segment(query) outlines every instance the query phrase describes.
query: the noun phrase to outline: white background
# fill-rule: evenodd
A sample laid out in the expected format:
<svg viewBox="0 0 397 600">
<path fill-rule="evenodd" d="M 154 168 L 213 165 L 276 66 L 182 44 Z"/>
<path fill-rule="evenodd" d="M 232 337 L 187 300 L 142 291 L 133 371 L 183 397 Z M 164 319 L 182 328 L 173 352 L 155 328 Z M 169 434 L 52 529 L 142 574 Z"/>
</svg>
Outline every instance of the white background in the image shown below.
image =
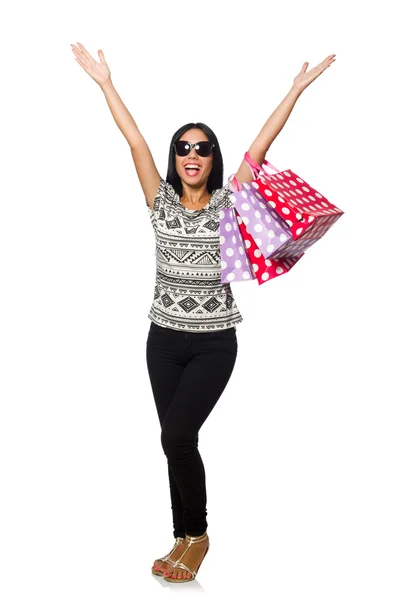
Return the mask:
<svg viewBox="0 0 397 600">
<path fill-rule="evenodd" d="M 250 598 L 323 600 L 396 599 L 396 432 L 394 244 L 396 222 L 395 163 L 395 33 L 388 2 L 225 3 L 216 1 L 184 2 L 38 2 L 9 5 L 1 20 L 1 130 L 2 158 L 0 236 L 1 327 L 0 502 L 1 599 L 99 600 L 161 597 L 164 587 L 174 593 L 243 594 Z M 178 587 L 151 575 L 152 561 L 170 550 L 173 542 L 166 459 L 160 443 L 160 429 L 147 373 L 145 353 L 155 278 L 154 235 L 127 142 L 115 124 L 102 91 L 75 60 L 70 44 L 80 41 L 98 61 L 97 49 L 103 49 L 115 86 L 148 143 L 160 173 L 165 179 L 170 139 L 179 126 L 192 121 L 206 122 L 218 136 L 224 159 L 224 178 L 237 170 L 245 152 L 269 116 L 286 95 L 305 61 L 312 67 L 334 52 L 337 60 L 304 91 L 266 158 L 280 169 L 293 169 L 346 213 L 288 274 L 259 286 L 253 281 L 231 284 L 244 321 L 238 327 L 239 356 L 230 383 L 200 432 L 200 450 L 206 468 L 210 549 L 196 581 Z"/>
</svg>

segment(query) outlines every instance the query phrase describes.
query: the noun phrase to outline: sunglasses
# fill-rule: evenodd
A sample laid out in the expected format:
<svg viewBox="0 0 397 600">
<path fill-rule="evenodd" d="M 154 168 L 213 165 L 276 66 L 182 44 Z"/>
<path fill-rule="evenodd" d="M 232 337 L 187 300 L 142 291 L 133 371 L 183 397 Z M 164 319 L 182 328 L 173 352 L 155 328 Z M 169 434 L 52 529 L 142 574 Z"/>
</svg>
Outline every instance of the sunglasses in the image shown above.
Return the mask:
<svg viewBox="0 0 397 600">
<path fill-rule="evenodd" d="M 215 146 L 212 142 L 206 141 L 199 142 L 195 143 L 191 143 L 186 141 L 178 141 L 174 143 L 174 150 L 178 156 L 187 156 L 190 152 L 193 147 L 198 155 L 202 157 L 206 157 L 211 154 L 212 150 Z"/>
</svg>

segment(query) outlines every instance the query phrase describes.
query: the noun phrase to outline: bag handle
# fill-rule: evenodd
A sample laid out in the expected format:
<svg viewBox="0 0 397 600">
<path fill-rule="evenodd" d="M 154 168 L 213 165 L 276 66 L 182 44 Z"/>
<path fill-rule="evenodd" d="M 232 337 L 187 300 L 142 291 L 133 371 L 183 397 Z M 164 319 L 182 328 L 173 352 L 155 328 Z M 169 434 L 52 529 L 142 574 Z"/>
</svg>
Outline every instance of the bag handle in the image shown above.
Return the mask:
<svg viewBox="0 0 397 600">
<path fill-rule="evenodd" d="M 257 164 L 251 157 L 247 151 L 244 156 L 244 160 L 246 161 L 250 168 L 254 179 L 258 178 L 260 172 L 262 172 L 266 175 L 271 175 L 271 173 L 267 173 L 264 167 Z M 233 192 L 242 190 L 242 184 L 238 180 L 235 174 L 229 178 L 229 189 Z M 268 161 L 265 158 L 263 162 L 267 165 L 267 167 L 279 173 L 280 171 Z"/>
<path fill-rule="evenodd" d="M 250 167 L 253 174 L 254 179 L 258 179 L 258 175 L 261 171 L 267 175 L 269 174 L 263 169 L 265 168 L 259 166 L 251 157 L 247 151 L 243 157 Z M 235 174 L 229 178 L 228 182 L 229 186 L 229 190 L 233 192 L 242 190 L 242 184 L 238 180 Z M 297 215 L 297 221 L 306 222 L 306 218 L 302 215 L 296 207 L 286 200 L 285 202 L 290 209 L 293 214 Z M 269 167 L 278 173 L 281 172 L 268 161 L 264 158 L 264 163 Z M 281 214 L 280 216 L 284 218 Z"/>
<path fill-rule="evenodd" d="M 228 178 L 228 187 L 231 192 L 240 191 L 242 190 L 242 185 L 238 180 L 235 174 L 234 174 Z"/>
<path fill-rule="evenodd" d="M 256 179 L 261 171 L 266 175 L 273 175 L 272 173 L 268 173 L 262 164 L 262 166 L 259 166 L 252 158 L 247 151 L 244 156 L 245 161 L 246 161 L 251 168 L 252 171 L 255 179 Z M 267 167 L 279 173 L 280 171 L 268 161 L 264 158 L 263 162 Z"/>
</svg>

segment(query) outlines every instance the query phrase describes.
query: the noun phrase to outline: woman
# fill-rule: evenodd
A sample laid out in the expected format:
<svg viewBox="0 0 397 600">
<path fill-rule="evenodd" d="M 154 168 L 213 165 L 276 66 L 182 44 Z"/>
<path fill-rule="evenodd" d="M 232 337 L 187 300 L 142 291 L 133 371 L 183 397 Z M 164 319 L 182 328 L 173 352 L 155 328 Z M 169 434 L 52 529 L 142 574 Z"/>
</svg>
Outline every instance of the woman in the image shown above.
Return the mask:
<svg viewBox="0 0 397 600">
<path fill-rule="evenodd" d="M 98 51 L 100 62 L 96 62 L 82 45 L 71 45 L 77 61 L 102 89 L 115 121 L 128 142 L 155 232 L 157 263 L 154 299 L 148 316 L 151 321 L 147 342 L 147 362 L 149 375 L 161 427 L 161 443 L 167 459 L 174 530 L 174 546 L 167 555 L 154 561 L 152 572 L 171 582 L 193 581 L 208 550 L 205 471 L 198 449 L 198 432 L 224 390 L 233 371 L 237 354 L 236 326 L 242 319 L 229 284 L 222 284 L 220 279 L 219 224 L 219 211 L 228 205 L 228 186 L 223 186 L 223 161 L 217 138 L 211 129 L 203 123 L 189 123 L 178 130 L 171 140 L 167 178 L 163 179 L 156 168 L 152 155 L 134 120 L 118 95 L 111 81 L 110 72 L 102 51 Z M 336 59 L 331 55 L 307 73 L 308 62 L 304 64 L 287 95 L 265 124 L 249 149 L 249 154 L 258 164 L 262 163 L 268 149 L 284 125 L 302 91 Z M 252 181 L 252 174 L 244 159 L 235 175 L 240 182 Z"/>
</svg>

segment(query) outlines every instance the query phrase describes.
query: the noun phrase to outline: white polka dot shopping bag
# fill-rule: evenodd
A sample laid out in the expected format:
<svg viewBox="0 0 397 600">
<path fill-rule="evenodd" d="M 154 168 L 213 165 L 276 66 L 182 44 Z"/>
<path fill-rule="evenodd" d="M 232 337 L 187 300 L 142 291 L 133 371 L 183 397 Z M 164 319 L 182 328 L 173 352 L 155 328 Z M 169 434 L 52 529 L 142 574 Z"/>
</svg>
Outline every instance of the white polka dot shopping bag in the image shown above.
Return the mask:
<svg viewBox="0 0 397 600">
<path fill-rule="evenodd" d="M 288 227 L 283 221 L 267 203 L 262 195 L 258 192 L 254 182 L 249 182 L 242 184 L 234 177 L 237 186 L 237 190 L 229 177 L 229 189 L 233 192 L 229 198 L 232 207 L 219 211 L 220 220 L 221 278 L 221 282 L 239 281 L 256 278 L 259 284 L 285 273 L 299 260 L 300 256 L 286 257 L 282 260 L 276 260 L 267 258 L 286 245 L 292 237 Z M 243 272 L 235 267 L 241 266 L 241 262 L 235 260 L 238 255 L 243 253 L 243 247 L 253 276 L 250 276 L 246 266 Z"/>
<path fill-rule="evenodd" d="M 234 175 L 229 180 L 229 188 L 232 192 L 230 198 L 237 215 L 238 226 L 244 240 L 251 265 L 259 284 L 289 271 L 303 255 L 305 251 L 326 233 L 329 229 L 344 213 L 292 171 L 280 171 L 265 159 L 261 168 L 246 151 L 244 158 L 249 165 L 255 180 L 241 184 Z M 265 165 L 277 172 L 273 175 L 267 173 Z"/>
<path fill-rule="evenodd" d="M 252 269 L 259 284 L 261 284 L 269 280 L 279 276 L 289 271 L 298 261 L 303 256 L 303 252 L 299 255 L 293 257 L 281 258 L 277 260 L 273 258 L 265 258 L 252 237 L 247 231 L 245 225 L 239 216 L 237 218 L 239 223 L 239 227 L 246 246 L 246 250 L 250 260 Z"/>
<path fill-rule="evenodd" d="M 267 258 L 263 254 L 258 245 L 265 246 L 268 253 L 272 252 L 274 247 L 279 248 L 291 239 L 292 235 L 276 214 L 272 216 L 271 221 L 267 218 L 271 209 L 266 207 L 263 197 L 258 192 L 256 200 L 250 193 L 250 204 L 240 210 L 246 214 L 242 217 L 236 212 L 236 204 L 219 211 L 220 227 L 221 281 L 223 283 L 256 279 L 260 285 L 269 279 L 276 277 L 287 271 L 298 261 L 300 257 L 288 258 L 279 261 Z M 232 203 L 236 203 L 237 198 L 241 198 L 237 205 L 244 205 L 251 182 L 244 184 L 245 188 L 241 192 L 242 186 L 236 179 L 240 191 L 236 191 L 229 180 L 229 188 L 234 191 Z M 256 226 L 255 238 L 248 232 L 246 226 L 250 222 Z M 260 232 L 258 231 L 260 222 L 259 217 L 263 219 L 263 225 Z M 278 235 L 273 236 L 270 225 Z M 269 248 L 271 242 L 275 243 L 273 248 Z M 252 187 L 252 194 L 256 193 L 256 189 Z M 280 237 L 284 234 L 285 238 Z"/>
<path fill-rule="evenodd" d="M 232 185 L 232 178 L 229 178 L 228 185 L 231 192 L 230 200 L 233 207 L 239 218 L 238 220 L 239 224 L 243 222 L 248 233 L 260 249 L 265 258 L 269 258 L 278 250 L 285 246 L 288 241 L 293 238 L 289 227 L 286 223 L 273 209 L 266 201 L 264 196 L 258 190 L 258 185 L 256 181 L 248 182 L 239 185 L 237 189 Z"/>
<path fill-rule="evenodd" d="M 220 221 L 220 238 L 221 260 L 221 282 L 225 283 L 233 281 L 242 281 L 256 279 L 246 252 L 245 244 L 238 226 L 236 212 L 233 208 L 226 208 L 219 211 Z"/>
<path fill-rule="evenodd" d="M 274 209 L 275 213 L 282 217 L 292 233 L 292 240 L 282 249 L 284 256 L 288 247 L 293 247 L 296 240 L 313 240 L 317 242 L 344 213 L 305 181 L 291 170 L 280 171 L 265 159 L 261 167 L 245 152 L 244 158 L 250 167 L 254 177 L 253 185 L 266 200 L 267 204 Z M 271 175 L 266 171 L 267 167 L 277 172 Z M 277 258 L 277 251 L 273 254 Z M 305 249 L 309 246 L 302 245 Z"/>
</svg>

